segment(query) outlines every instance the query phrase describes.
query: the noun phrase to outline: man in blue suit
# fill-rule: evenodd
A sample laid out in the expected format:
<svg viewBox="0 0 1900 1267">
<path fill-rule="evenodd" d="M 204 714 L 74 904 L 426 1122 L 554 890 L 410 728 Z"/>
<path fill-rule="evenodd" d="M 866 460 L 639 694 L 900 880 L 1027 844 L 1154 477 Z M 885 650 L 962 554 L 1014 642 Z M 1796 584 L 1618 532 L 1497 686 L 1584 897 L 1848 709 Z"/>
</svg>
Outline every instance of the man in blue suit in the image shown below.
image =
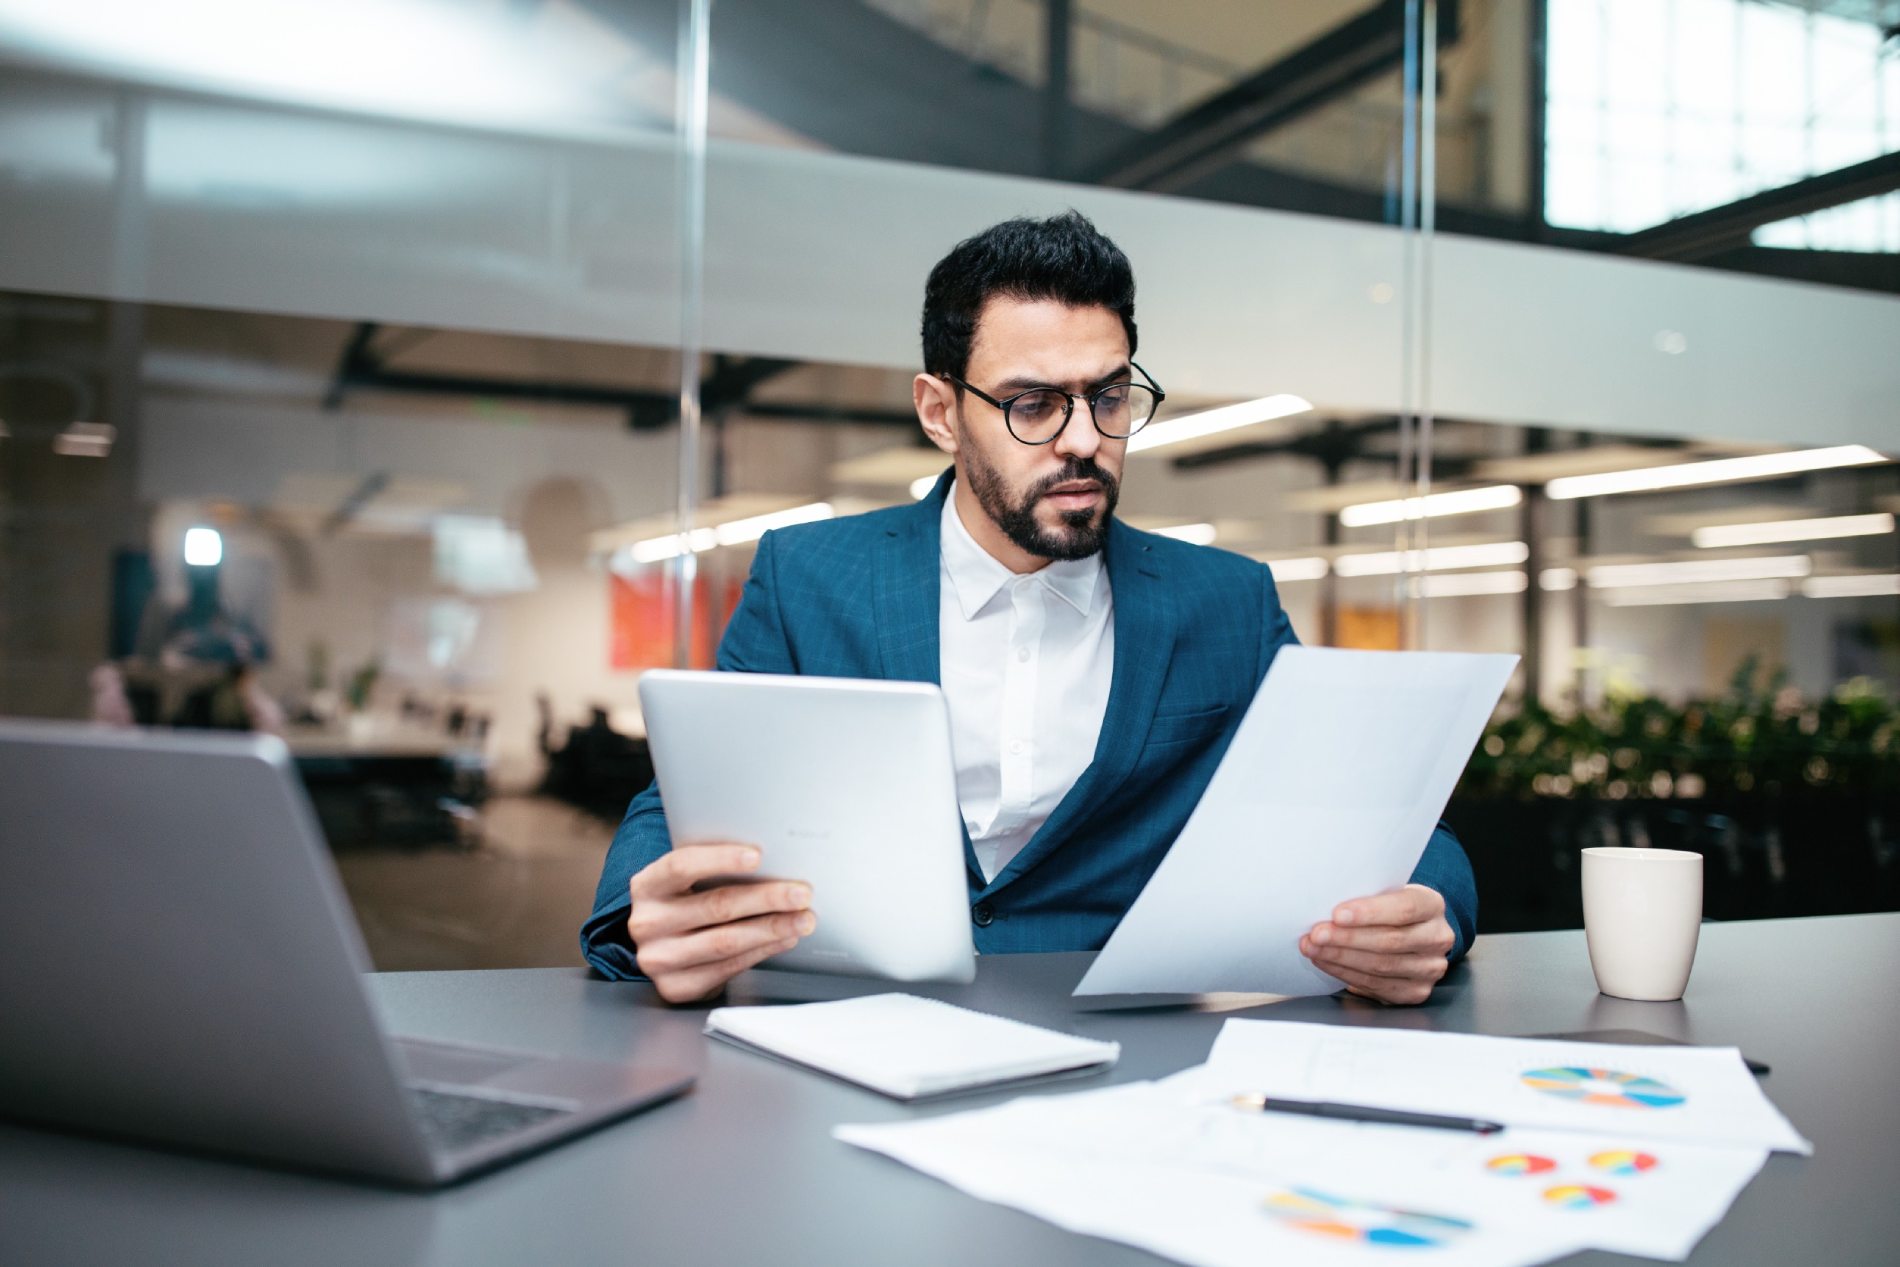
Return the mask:
<svg viewBox="0 0 1900 1267">
<path fill-rule="evenodd" d="M 1295 641 L 1267 567 L 1236 555 L 1135 531 L 1113 517 L 1129 438 L 1151 418 L 1164 393 L 1135 363 L 1134 282 L 1126 256 L 1079 214 L 1004 222 L 958 245 L 930 274 L 923 317 L 924 372 L 913 381 L 914 406 L 926 435 L 954 461 L 931 495 L 913 505 L 767 533 L 717 655 L 722 670 L 940 682 L 950 710 L 976 948 L 982 953 L 1099 949 L 1159 864 L 1201 796 L 1278 649 Z M 756 869 L 760 853 L 745 843 L 671 847 L 657 785 L 636 796 L 613 842 L 581 944 L 588 961 L 611 978 L 649 977 L 668 1001 L 699 1000 L 816 928 L 809 887 L 791 879 L 694 891 L 699 880 Z M 1420 1003 L 1475 936 L 1476 893 L 1468 860 L 1442 825 L 1431 838 L 1408 886 L 1343 903 L 1301 940 L 1302 952 L 1354 993 L 1392 1003 Z"/>
</svg>

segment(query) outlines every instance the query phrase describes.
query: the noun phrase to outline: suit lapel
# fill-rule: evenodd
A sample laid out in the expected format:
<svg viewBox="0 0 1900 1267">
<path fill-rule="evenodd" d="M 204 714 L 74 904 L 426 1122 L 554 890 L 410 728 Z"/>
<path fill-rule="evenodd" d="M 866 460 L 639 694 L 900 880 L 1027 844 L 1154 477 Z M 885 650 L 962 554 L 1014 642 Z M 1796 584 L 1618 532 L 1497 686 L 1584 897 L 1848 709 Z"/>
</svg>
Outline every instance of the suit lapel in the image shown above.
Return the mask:
<svg viewBox="0 0 1900 1267">
<path fill-rule="evenodd" d="M 948 475 L 939 480 L 935 493 L 921 500 L 891 528 L 880 542 L 873 577 L 873 605 L 882 672 L 885 679 L 940 684 L 940 540 L 942 511 Z"/>
<path fill-rule="evenodd" d="M 873 610 L 883 678 L 890 680 L 915 681 L 941 685 L 940 611 L 941 595 L 941 515 L 951 476 L 948 472 L 938 482 L 935 492 L 921 501 L 888 530 L 878 546 L 873 575 Z M 972 888 L 981 887 L 983 880 L 966 824 L 960 822 L 967 871 Z"/>
<path fill-rule="evenodd" d="M 1172 600 L 1148 545 L 1118 520 L 1112 520 L 1105 559 L 1112 592 L 1115 645 L 1110 693 L 1094 758 L 1039 830 L 990 885 L 991 890 L 1002 887 L 1056 850 L 1090 814 L 1107 791 L 1120 785 L 1133 769 L 1142 752 L 1170 662 L 1177 626 Z"/>
</svg>

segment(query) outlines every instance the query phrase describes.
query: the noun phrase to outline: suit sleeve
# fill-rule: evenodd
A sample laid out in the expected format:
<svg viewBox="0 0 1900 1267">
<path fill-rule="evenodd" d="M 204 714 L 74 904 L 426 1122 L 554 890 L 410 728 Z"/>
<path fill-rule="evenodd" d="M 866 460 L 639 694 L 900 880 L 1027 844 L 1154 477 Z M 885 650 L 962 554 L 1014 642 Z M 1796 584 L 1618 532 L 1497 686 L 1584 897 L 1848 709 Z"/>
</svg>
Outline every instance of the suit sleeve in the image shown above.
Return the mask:
<svg viewBox="0 0 1900 1267">
<path fill-rule="evenodd" d="M 1474 874 L 1460 842 L 1447 824 L 1440 820 L 1411 876 L 1411 882 L 1430 887 L 1442 896 L 1446 905 L 1446 918 L 1454 934 L 1454 945 L 1447 959 L 1453 963 L 1464 956 L 1475 940 L 1478 902 Z M 1261 661 L 1257 680 L 1263 677 L 1281 646 L 1298 645 L 1298 639 L 1278 599 L 1276 587 L 1269 573 L 1263 584 Z"/>
<path fill-rule="evenodd" d="M 625 923 L 631 906 L 628 886 L 632 876 L 670 850 L 671 844 L 657 780 L 634 797 L 608 851 L 597 889 L 593 911 L 580 930 L 580 946 L 585 960 L 603 975 L 616 980 L 642 979 Z M 776 581 L 775 533 L 768 533 L 760 540 L 744 590 L 720 643 L 715 665 L 722 671 L 796 673 L 795 660 L 783 630 Z"/>
<path fill-rule="evenodd" d="M 1454 945 L 1448 956 L 1449 962 L 1456 962 L 1468 951 L 1476 937 L 1477 897 L 1474 874 L 1465 851 L 1450 827 L 1441 820 L 1434 831 L 1411 877 L 1412 881 L 1437 891 L 1445 900 L 1446 918 L 1454 934 Z"/>
</svg>

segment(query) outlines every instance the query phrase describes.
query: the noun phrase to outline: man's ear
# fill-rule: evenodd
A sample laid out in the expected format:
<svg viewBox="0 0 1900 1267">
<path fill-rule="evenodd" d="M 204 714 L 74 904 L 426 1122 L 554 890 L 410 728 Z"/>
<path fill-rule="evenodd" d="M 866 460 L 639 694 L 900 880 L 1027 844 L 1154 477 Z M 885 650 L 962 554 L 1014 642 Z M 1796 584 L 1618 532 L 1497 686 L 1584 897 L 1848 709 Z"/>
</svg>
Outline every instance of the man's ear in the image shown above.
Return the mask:
<svg viewBox="0 0 1900 1267">
<path fill-rule="evenodd" d="M 918 374 L 913 381 L 913 403 L 924 433 L 943 452 L 954 457 L 957 452 L 957 430 L 955 424 L 956 395 L 954 386 L 943 378 L 929 374 Z"/>
</svg>

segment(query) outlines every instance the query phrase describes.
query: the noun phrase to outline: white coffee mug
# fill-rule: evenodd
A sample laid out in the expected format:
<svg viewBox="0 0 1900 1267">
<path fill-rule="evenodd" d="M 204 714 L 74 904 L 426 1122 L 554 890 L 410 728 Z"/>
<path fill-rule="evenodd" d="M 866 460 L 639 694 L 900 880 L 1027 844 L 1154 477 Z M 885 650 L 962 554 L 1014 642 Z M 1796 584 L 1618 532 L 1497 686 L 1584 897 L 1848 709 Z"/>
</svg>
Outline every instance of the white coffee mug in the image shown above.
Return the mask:
<svg viewBox="0 0 1900 1267">
<path fill-rule="evenodd" d="M 1696 949 L 1701 919 L 1703 860 L 1699 853 L 1653 848 L 1595 847 L 1582 850 L 1582 887 L 1585 930 L 1592 967 L 1601 993 L 1644 1002 L 1680 999 L 1688 981 Z"/>
</svg>

